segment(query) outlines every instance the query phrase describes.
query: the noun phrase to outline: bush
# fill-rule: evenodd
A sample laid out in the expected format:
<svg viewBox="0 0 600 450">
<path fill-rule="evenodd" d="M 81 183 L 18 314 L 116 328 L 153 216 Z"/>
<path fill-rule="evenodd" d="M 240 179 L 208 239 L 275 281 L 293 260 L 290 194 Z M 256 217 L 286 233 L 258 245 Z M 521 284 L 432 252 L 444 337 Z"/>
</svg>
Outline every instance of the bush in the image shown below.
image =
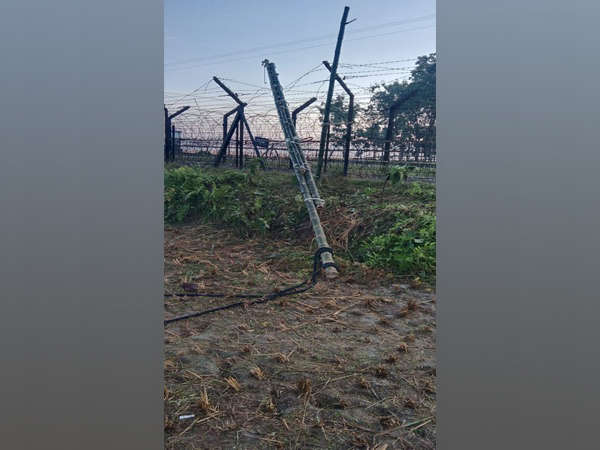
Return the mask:
<svg viewBox="0 0 600 450">
<path fill-rule="evenodd" d="M 428 185 L 399 183 L 393 187 L 384 204 L 381 194 L 381 182 L 330 179 L 320 191 L 328 206 L 327 213 L 323 218 L 326 229 L 329 221 L 338 221 L 340 208 L 350 211 L 364 227 L 349 237 L 349 250 L 356 259 L 372 267 L 381 268 L 398 275 L 416 275 L 424 278 L 435 276 L 436 250 L 435 187 Z M 165 170 L 164 191 L 164 213 L 166 222 L 181 222 L 197 220 L 226 226 L 245 236 L 255 233 L 268 234 L 274 237 L 297 238 L 297 231 L 309 218 L 294 176 L 269 173 L 267 177 L 249 163 L 250 171 L 212 170 L 184 167 Z"/>
<path fill-rule="evenodd" d="M 369 266 L 383 268 L 398 274 L 417 274 L 423 277 L 434 276 L 436 268 L 436 219 L 434 215 L 427 213 L 421 213 L 414 217 L 397 217 L 394 225 L 390 227 L 388 231 L 381 234 L 376 234 L 360 245 L 360 251 L 365 261 Z"/>
<path fill-rule="evenodd" d="M 165 221 L 182 223 L 191 220 L 211 221 L 226 224 L 246 235 L 254 231 L 265 232 L 270 229 L 277 231 L 286 229 L 302 209 L 290 210 L 289 196 L 280 196 L 282 190 L 275 192 L 266 185 L 263 180 L 253 169 L 248 173 L 236 171 L 208 171 L 197 168 L 182 167 L 165 171 L 164 190 L 164 211 Z"/>
</svg>

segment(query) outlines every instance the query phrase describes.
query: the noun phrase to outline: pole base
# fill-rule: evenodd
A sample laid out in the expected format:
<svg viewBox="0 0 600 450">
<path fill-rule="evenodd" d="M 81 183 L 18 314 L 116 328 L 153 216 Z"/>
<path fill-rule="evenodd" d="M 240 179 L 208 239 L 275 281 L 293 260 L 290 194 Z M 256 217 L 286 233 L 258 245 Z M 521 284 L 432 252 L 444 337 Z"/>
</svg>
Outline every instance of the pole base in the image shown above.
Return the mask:
<svg viewBox="0 0 600 450">
<path fill-rule="evenodd" d="M 325 278 L 328 280 L 333 280 L 338 278 L 339 277 L 339 273 L 335 267 L 328 267 L 324 269 Z"/>
</svg>

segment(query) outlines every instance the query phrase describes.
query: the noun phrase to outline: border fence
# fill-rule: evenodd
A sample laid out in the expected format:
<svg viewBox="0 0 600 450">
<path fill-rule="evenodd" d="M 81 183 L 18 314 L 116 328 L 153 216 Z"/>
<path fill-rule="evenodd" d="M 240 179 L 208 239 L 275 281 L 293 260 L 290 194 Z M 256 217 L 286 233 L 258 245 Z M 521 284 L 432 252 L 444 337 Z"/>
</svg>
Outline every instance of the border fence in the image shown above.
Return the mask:
<svg viewBox="0 0 600 450">
<path fill-rule="evenodd" d="M 246 167 L 251 159 L 259 157 L 264 170 L 293 171 L 270 87 L 215 77 L 189 94 L 165 93 L 165 162 L 205 166 Z M 344 92 L 336 94 L 342 107 L 330 121 L 325 146 L 323 172 L 325 176 L 337 175 L 367 178 L 388 176 L 391 167 L 411 165 L 410 179 L 435 182 L 436 168 L 435 111 L 426 122 L 416 124 L 417 133 L 393 129 L 396 118 L 403 113 L 402 105 L 414 92 L 399 98 L 385 110 L 376 110 L 361 107 L 370 102 L 373 96 L 373 88 L 351 83 L 352 77 L 370 76 L 391 73 L 405 73 L 404 77 L 386 81 L 406 80 L 412 67 L 388 67 L 392 61 L 361 65 L 341 64 L 341 72 L 336 78 Z M 325 92 L 321 89 L 329 79 L 330 69 L 328 62 L 319 65 L 284 87 L 294 125 L 307 161 L 316 165 L 320 144 L 318 137 L 323 126 L 322 108 Z M 424 91 L 435 99 L 435 83 Z M 312 76 L 320 79 L 310 82 Z"/>
<path fill-rule="evenodd" d="M 410 165 L 416 168 L 410 177 L 422 181 L 435 182 L 436 174 L 436 162 L 435 155 L 428 155 L 424 152 L 416 153 L 415 148 L 403 149 L 391 149 L 389 161 L 383 161 L 384 147 L 384 142 L 369 142 L 371 148 L 366 149 L 351 145 L 348 169 L 348 176 L 361 178 L 384 177 L 389 173 L 390 167 Z M 173 140 L 176 146 L 174 162 L 193 165 L 212 166 L 222 144 L 222 140 L 181 138 Z M 259 151 L 266 170 L 292 171 L 285 140 L 273 140 L 257 137 Z M 252 143 L 249 139 L 245 139 L 243 143 L 237 140 L 230 143 L 220 165 L 230 168 L 241 168 L 247 165 L 248 160 L 256 157 Z M 342 175 L 344 148 L 332 147 L 326 153 L 323 170 L 324 175 Z M 311 139 L 300 142 L 308 161 L 316 164 L 319 147 L 319 142 Z M 241 146 L 243 154 L 239 151 Z"/>
</svg>

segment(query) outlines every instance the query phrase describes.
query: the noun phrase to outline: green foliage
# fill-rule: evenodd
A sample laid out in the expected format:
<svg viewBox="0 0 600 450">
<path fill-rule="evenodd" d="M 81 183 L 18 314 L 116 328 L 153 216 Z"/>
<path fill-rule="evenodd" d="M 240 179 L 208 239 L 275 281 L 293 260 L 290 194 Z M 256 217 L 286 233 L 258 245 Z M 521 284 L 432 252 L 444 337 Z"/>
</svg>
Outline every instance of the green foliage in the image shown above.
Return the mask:
<svg viewBox="0 0 600 450">
<path fill-rule="evenodd" d="M 416 166 L 407 165 L 405 166 L 397 166 L 392 168 L 389 175 L 390 180 L 393 185 L 406 181 L 409 175 L 413 174 L 416 170 Z"/>
<path fill-rule="evenodd" d="M 164 215 L 167 222 L 183 222 L 191 220 L 211 221 L 237 228 L 241 234 L 249 234 L 255 232 L 265 233 L 269 230 L 279 231 L 289 228 L 289 224 L 298 219 L 301 209 L 290 210 L 285 188 L 275 193 L 269 191 L 264 179 L 260 175 L 260 161 L 254 160 L 249 165 L 249 173 L 230 171 L 209 171 L 198 168 L 183 167 L 165 171 L 164 186 Z M 291 192 L 291 186 L 286 189 Z"/>
<path fill-rule="evenodd" d="M 218 175 L 211 175 L 190 167 L 181 167 L 165 171 L 164 182 L 164 206 L 165 220 L 175 222 L 182 222 L 190 217 L 201 214 L 207 218 L 212 216 L 222 208 L 224 203 L 233 197 L 233 191 L 232 186 L 248 184 L 247 174 L 237 172 L 224 172 Z"/>
<path fill-rule="evenodd" d="M 364 187 L 364 193 L 366 197 L 366 198 L 370 198 L 376 192 L 374 188 L 370 187 L 366 187 L 365 189 Z"/>
<path fill-rule="evenodd" d="M 373 236 L 361 245 L 360 251 L 366 263 L 373 267 L 385 268 L 394 273 L 419 275 L 424 278 L 435 275 L 436 261 L 436 219 L 434 214 L 420 212 L 412 216 L 397 215 L 393 226 L 387 231 Z"/>
<path fill-rule="evenodd" d="M 422 184 L 414 181 L 408 190 L 407 193 L 411 198 L 427 202 L 435 202 L 436 196 L 435 186 L 427 184 Z"/>
<path fill-rule="evenodd" d="M 329 122 L 331 123 L 330 130 L 330 146 L 340 148 L 344 147 L 347 133 L 347 125 L 349 109 L 349 103 L 344 95 L 337 95 L 332 101 L 330 108 L 330 115 Z M 322 103 L 319 109 L 321 120 L 322 121 L 324 117 L 325 103 Z M 354 105 L 354 116 L 360 113 L 360 106 L 357 104 Z"/>
<path fill-rule="evenodd" d="M 356 137 L 354 141 L 359 153 L 377 148 L 381 149 L 387 128 L 389 111 L 394 103 L 408 93 L 417 90 L 416 95 L 400 106 L 394 119 L 393 151 L 400 151 L 408 155 L 423 153 L 427 156 L 434 156 L 436 147 L 436 53 L 419 57 L 408 81 L 375 84 L 370 89 L 372 95 L 356 130 Z"/>
<path fill-rule="evenodd" d="M 435 186 L 421 183 L 394 183 L 394 179 L 406 172 L 406 166 L 395 170 L 389 190 L 389 197 L 383 204 L 378 193 L 381 184 L 365 180 L 331 179 L 329 183 L 322 187 L 321 193 L 328 206 L 322 218 L 326 227 L 328 221 L 338 222 L 340 208 L 345 209 L 364 225 L 366 233 L 350 236 L 349 249 L 351 257 L 372 267 L 381 268 L 397 275 L 415 275 L 425 279 L 435 275 Z M 288 175 L 269 173 L 267 177 L 260 167 L 260 160 L 249 162 L 247 172 L 182 167 L 164 171 L 164 206 L 165 220 L 169 222 L 203 221 L 234 229 L 242 235 L 267 234 L 272 237 L 297 238 L 299 229 L 306 226 L 308 215 L 295 178 Z"/>
<path fill-rule="evenodd" d="M 250 160 L 250 161 L 247 165 L 247 167 L 251 175 L 255 176 L 258 174 L 261 167 L 261 164 L 264 164 L 264 160 L 261 158 L 254 158 Z"/>
</svg>

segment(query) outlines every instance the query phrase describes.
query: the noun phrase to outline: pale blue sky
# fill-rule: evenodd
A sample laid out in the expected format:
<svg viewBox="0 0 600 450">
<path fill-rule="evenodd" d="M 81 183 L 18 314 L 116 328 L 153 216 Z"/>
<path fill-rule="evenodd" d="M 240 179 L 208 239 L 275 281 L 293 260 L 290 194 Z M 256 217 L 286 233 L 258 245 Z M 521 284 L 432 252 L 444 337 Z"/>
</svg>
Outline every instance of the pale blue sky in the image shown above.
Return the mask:
<svg viewBox="0 0 600 450">
<path fill-rule="evenodd" d="M 283 85 L 294 80 L 326 59 L 332 62 L 336 38 L 344 6 L 350 6 L 349 19 L 357 19 L 348 26 L 341 54 L 341 63 L 361 64 L 384 61 L 406 60 L 436 51 L 435 17 L 435 0 L 345 0 L 300 0 L 296 1 L 244 0 L 215 1 L 165 0 L 164 21 L 165 92 L 185 94 L 208 82 L 213 75 L 256 85 L 264 85 L 261 61 L 267 58 L 276 64 Z M 365 86 L 377 81 L 397 78 L 396 74 L 364 76 L 352 80 L 357 84 Z M 301 43 L 250 52 L 246 50 L 305 39 L 319 37 L 325 35 L 335 35 L 328 38 L 311 40 Z M 420 19 L 410 23 L 389 25 L 393 23 L 413 19 Z M 351 33 L 351 31 L 374 26 L 368 31 Z M 197 60 L 186 64 L 172 64 L 188 60 Z M 236 54 L 218 58 L 211 57 L 230 53 Z M 412 62 L 394 64 L 395 66 L 412 65 Z"/>
</svg>

